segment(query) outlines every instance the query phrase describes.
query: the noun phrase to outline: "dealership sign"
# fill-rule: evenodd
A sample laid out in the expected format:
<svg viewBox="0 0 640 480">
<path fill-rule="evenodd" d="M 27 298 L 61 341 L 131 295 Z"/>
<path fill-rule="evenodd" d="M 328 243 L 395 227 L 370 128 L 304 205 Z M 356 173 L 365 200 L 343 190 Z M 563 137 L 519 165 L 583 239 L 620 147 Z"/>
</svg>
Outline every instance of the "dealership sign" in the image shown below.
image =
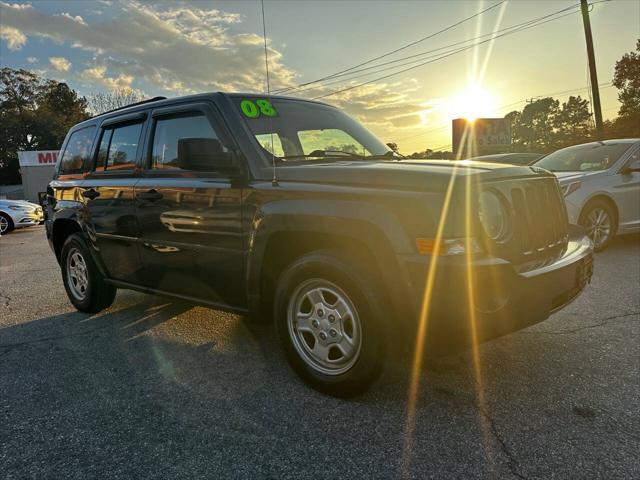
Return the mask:
<svg viewBox="0 0 640 480">
<path fill-rule="evenodd" d="M 472 121 L 465 119 L 454 119 L 452 122 L 452 143 L 454 152 L 470 149 L 476 149 L 480 151 L 491 149 L 498 149 L 510 146 L 512 141 L 511 134 L 511 124 L 510 120 L 503 118 L 479 118 Z"/>
<path fill-rule="evenodd" d="M 57 161 L 58 157 L 59 151 L 18 151 L 19 163 L 21 167 L 28 166 L 38 166 L 55 165 Z"/>
</svg>

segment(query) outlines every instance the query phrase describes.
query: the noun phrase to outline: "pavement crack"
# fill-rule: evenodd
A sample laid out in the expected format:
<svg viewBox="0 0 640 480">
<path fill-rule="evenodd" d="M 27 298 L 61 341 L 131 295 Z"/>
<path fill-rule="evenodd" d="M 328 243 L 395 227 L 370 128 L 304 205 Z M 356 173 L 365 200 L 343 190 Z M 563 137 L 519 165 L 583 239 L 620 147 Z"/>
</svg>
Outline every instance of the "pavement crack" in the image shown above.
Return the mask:
<svg viewBox="0 0 640 480">
<path fill-rule="evenodd" d="M 470 406 L 478 412 L 481 417 L 485 420 L 488 426 L 492 437 L 494 438 L 506 460 L 507 465 L 510 472 L 514 477 L 525 480 L 529 480 L 526 476 L 520 472 L 519 463 L 517 459 L 498 430 L 496 424 L 487 407 L 481 399 L 477 395 L 472 397 L 458 391 L 454 391 L 443 388 L 438 388 L 434 391 L 445 395 L 450 398 L 456 398 L 462 400 L 463 403 Z M 477 383 L 475 388 L 481 388 Z"/>
<path fill-rule="evenodd" d="M 509 470 L 512 474 L 514 476 L 520 479 L 527 480 L 527 477 L 520 472 L 518 462 L 513 453 L 500 433 L 497 428 L 495 422 L 488 409 L 479 404 L 478 400 L 474 399 L 471 403 L 487 422 L 489 426 L 492 435 L 500 447 L 500 449 L 507 459 L 507 463 Z"/>
<path fill-rule="evenodd" d="M 640 315 L 640 311 L 636 311 L 638 312 L 634 312 L 612 316 L 601 319 L 599 323 L 594 324 L 586 325 L 572 329 L 556 331 L 522 331 L 517 333 L 524 334 L 538 334 L 557 335 L 570 334 L 578 332 L 589 329 L 601 327 L 606 325 L 612 321 L 617 319 L 624 318 L 637 315 Z"/>
</svg>

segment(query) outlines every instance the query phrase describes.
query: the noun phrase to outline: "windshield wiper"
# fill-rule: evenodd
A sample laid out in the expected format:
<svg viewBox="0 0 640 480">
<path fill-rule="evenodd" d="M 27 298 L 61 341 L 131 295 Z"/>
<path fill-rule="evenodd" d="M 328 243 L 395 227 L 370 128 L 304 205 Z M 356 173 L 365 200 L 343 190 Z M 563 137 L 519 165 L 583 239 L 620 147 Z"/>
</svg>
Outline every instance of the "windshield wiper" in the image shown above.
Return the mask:
<svg viewBox="0 0 640 480">
<path fill-rule="evenodd" d="M 283 160 L 297 159 L 318 158 L 324 159 L 329 158 L 336 158 L 340 159 L 344 156 L 351 158 L 362 158 L 364 156 L 355 154 L 351 152 L 336 150 L 315 150 L 308 154 L 290 155 L 279 157 L 277 157 Z"/>
<path fill-rule="evenodd" d="M 338 150 L 316 150 L 308 154 L 290 155 L 275 158 L 282 160 L 291 160 L 300 159 L 317 158 L 325 160 L 327 159 L 338 160 L 350 159 L 357 160 L 367 160 L 394 159 L 396 158 L 393 151 L 389 151 L 384 154 L 376 155 L 362 155 L 351 152 Z"/>
<path fill-rule="evenodd" d="M 382 160 L 398 160 L 398 161 L 402 158 L 406 158 L 406 157 L 398 153 L 391 150 L 389 150 L 384 154 L 376 155 L 372 155 L 364 157 L 363 158 L 375 160 L 377 159 Z"/>
</svg>

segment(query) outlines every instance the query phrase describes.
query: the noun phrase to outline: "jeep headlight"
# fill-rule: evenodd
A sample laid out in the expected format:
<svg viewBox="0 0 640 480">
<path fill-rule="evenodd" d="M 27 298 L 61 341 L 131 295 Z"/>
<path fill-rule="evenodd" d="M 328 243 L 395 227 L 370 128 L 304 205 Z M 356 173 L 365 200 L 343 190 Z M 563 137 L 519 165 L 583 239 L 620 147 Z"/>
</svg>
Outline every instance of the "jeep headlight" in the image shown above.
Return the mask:
<svg viewBox="0 0 640 480">
<path fill-rule="evenodd" d="M 479 209 L 478 214 L 480 222 L 486 234 L 492 241 L 499 242 L 505 240 L 510 233 L 511 225 L 511 220 L 506 203 L 502 196 L 491 190 L 485 190 L 480 194 L 479 201 Z"/>
</svg>

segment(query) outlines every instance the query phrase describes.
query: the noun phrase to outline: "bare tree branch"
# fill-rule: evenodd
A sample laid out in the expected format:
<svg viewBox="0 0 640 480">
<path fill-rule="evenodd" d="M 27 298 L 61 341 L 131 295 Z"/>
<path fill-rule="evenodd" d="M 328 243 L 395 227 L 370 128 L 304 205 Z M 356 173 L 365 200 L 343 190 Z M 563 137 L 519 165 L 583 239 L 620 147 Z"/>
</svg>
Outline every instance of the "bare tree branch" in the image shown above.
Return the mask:
<svg viewBox="0 0 640 480">
<path fill-rule="evenodd" d="M 143 97 L 136 91 L 130 88 L 121 88 L 108 92 L 101 92 L 91 95 L 88 100 L 89 108 L 93 114 L 99 114 L 135 103 L 142 101 Z"/>
</svg>

